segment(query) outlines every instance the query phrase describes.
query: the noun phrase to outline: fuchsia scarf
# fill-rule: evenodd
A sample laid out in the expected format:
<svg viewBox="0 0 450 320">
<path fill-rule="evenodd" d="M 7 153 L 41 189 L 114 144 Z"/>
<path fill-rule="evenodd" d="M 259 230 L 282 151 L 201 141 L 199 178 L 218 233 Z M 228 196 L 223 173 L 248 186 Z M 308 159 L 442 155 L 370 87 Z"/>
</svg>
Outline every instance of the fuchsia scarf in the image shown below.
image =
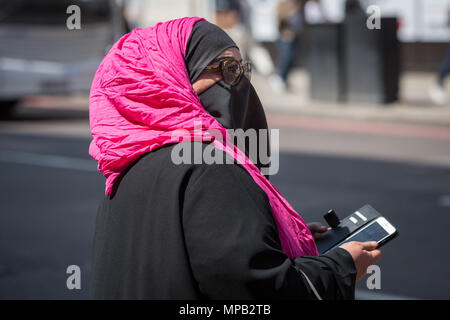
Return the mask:
<svg viewBox="0 0 450 320">
<path fill-rule="evenodd" d="M 191 140 L 212 142 L 216 148 L 225 151 L 241 163 L 255 181 L 267 194 L 277 226 L 283 251 L 291 258 L 307 255 L 318 255 L 314 240 L 306 224 L 272 184 L 259 171 L 242 152 L 231 143 L 223 143 L 207 134 L 196 134 L 211 129 L 219 130 L 226 137 L 226 130 L 216 120 L 204 110 L 196 93 L 192 87 L 185 64 L 185 50 L 193 25 L 201 18 L 185 18 L 157 24 L 151 28 L 137 29 L 124 36 L 115 44 L 99 66 L 91 88 L 90 99 L 90 126 L 93 139 L 90 145 L 89 153 L 98 163 L 98 168 L 106 178 L 106 195 L 111 194 L 113 185 L 125 169 L 142 155 L 167 144 L 181 142 L 172 133 L 180 129 L 191 134 Z M 193 126 L 201 122 L 201 129 Z"/>
</svg>

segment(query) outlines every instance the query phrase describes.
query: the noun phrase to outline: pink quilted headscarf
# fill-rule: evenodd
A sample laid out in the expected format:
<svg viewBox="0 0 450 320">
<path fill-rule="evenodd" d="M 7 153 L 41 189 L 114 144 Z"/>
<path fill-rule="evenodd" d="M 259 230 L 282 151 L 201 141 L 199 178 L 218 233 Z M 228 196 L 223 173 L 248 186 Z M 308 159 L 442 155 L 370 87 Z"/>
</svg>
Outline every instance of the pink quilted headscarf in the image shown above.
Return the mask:
<svg viewBox="0 0 450 320">
<path fill-rule="evenodd" d="M 204 110 L 198 97 L 191 84 L 185 64 L 185 50 L 193 25 L 201 18 L 183 18 L 158 24 L 150 28 L 136 29 L 124 36 L 114 45 L 97 70 L 91 89 L 90 98 L 90 126 L 93 139 L 90 145 L 89 153 L 98 163 L 98 168 L 106 178 L 106 195 L 110 194 L 121 173 L 143 154 L 157 149 L 164 145 L 181 141 L 179 136 L 172 134 L 177 130 L 190 133 L 192 140 L 211 141 L 217 149 L 225 151 L 243 165 L 254 180 L 267 194 L 277 226 L 283 251 L 291 258 L 307 255 L 318 255 L 314 240 L 306 224 L 272 184 L 259 171 L 242 152 L 231 143 L 223 143 L 207 134 L 205 130 L 212 129 L 218 130 L 227 138 L 226 129 Z M 201 123 L 201 128 L 196 127 Z"/>
</svg>

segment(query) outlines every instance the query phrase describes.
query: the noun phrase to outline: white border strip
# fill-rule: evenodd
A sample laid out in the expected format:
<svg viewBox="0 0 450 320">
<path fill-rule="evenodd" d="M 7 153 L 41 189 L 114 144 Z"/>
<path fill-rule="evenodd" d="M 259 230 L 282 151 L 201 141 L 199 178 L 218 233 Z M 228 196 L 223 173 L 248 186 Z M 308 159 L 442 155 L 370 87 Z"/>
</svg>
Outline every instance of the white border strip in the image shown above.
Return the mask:
<svg viewBox="0 0 450 320">
<path fill-rule="evenodd" d="M 359 216 L 363 221 L 367 221 L 367 218 L 358 211 L 355 211 L 355 214 Z"/>
</svg>

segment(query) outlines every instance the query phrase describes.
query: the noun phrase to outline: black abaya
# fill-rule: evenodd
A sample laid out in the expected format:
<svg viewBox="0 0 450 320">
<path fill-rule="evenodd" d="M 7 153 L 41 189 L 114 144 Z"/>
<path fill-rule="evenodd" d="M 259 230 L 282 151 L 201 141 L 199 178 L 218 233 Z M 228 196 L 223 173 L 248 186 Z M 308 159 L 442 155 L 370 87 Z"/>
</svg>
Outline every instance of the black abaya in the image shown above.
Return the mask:
<svg viewBox="0 0 450 320">
<path fill-rule="evenodd" d="M 349 252 L 339 248 L 324 256 L 290 259 L 283 253 L 269 202 L 266 194 L 240 165 L 174 164 L 171 159 L 173 144 L 144 155 L 124 174 L 113 195 L 105 198 L 99 209 L 96 225 L 92 282 L 93 299 L 228 299 L 279 298 L 300 299 L 353 299 L 356 271 Z"/>
<path fill-rule="evenodd" d="M 278 231 L 267 196 L 244 168 L 237 164 L 174 164 L 171 155 L 175 145 L 170 145 L 145 154 L 123 173 L 111 196 L 105 197 L 99 209 L 96 225 L 92 282 L 92 297 L 102 299 L 247 299 L 251 298 L 334 299 L 353 299 L 356 273 L 353 259 L 345 249 L 337 249 L 324 256 L 290 259 L 282 252 Z M 259 129 L 267 127 L 264 112 L 256 93 L 246 79 L 246 86 L 239 86 L 209 103 L 207 97 L 200 95 L 200 99 L 206 110 L 220 111 L 220 116 L 215 120 L 232 119 L 230 128 Z M 225 49 L 236 45 L 220 28 L 205 21 L 195 23 L 186 51 L 186 65 L 191 81 L 195 80 L 207 65 Z M 214 84 L 207 91 L 219 90 L 219 84 Z M 253 99 L 241 99 L 252 94 Z"/>
</svg>

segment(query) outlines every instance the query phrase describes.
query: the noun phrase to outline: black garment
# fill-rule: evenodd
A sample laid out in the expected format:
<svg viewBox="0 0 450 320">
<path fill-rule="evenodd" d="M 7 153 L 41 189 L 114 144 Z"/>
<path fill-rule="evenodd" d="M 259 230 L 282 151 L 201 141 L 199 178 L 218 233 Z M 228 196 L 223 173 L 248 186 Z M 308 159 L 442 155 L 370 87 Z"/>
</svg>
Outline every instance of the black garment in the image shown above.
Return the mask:
<svg viewBox="0 0 450 320">
<path fill-rule="evenodd" d="M 254 88 L 246 77 L 242 76 L 239 82 L 232 87 L 221 80 L 198 95 L 203 106 L 207 112 L 217 119 L 218 122 L 227 129 L 267 129 L 267 123 L 264 111 L 262 105 Z M 186 47 L 186 55 L 185 60 L 187 69 L 190 75 L 191 83 L 195 81 L 198 77 L 210 63 L 226 49 L 232 47 L 237 47 L 233 40 L 221 29 L 215 25 L 205 21 L 199 21 L 195 23 Z"/>
<path fill-rule="evenodd" d="M 243 75 L 240 80 L 236 85 L 232 86 L 220 81 L 208 88 L 199 95 L 202 104 L 206 111 L 214 117 L 224 127 L 228 129 L 242 129 L 246 130 L 251 129 L 268 129 L 265 113 L 256 91 L 247 78 Z"/>
<path fill-rule="evenodd" d="M 250 82 L 245 76 L 241 76 L 239 82 L 232 86 L 221 80 L 211 86 L 199 94 L 200 99 L 204 109 L 218 121 L 226 129 L 240 129 L 244 131 L 236 131 L 236 138 L 234 142 L 260 170 L 264 167 L 269 167 L 270 150 L 268 132 L 264 133 L 261 129 L 268 130 L 268 127 L 264 110 L 256 91 Z M 221 29 L 215 25 L 205 21 L 199 21 L 194 24 L 187 46 L 185 62 L 190 75 L 191 83 L 202 73 L 205 67 L 209 64 L 226 49 L 232 47 L 237 47 L 233 40 Z M 250 147 L 251 139 L 247 135 L 249 129 L 256 130 L 255 146 Z M 246 142 L 242 145 L 238 144 L 238 140 Z"/>
<path fill-rule="evenodd" d="M 201 20 L 195 23 L 191 32 L 186 48 L 186 55 L 185 59 L 186 65 L 190 78 L 190 82 L 193 83 L 203 71 L 207 65 L 211 63 L 217 56 L 225 50 L 232 47 L 237 47 L 236 43 L 221 29 L 217 26 L 206 21 Z"/>
<path fill-rule="evenodd" d="M 213 116 L 221 125 L 227 129 L 243 129 L 239 131 L 234 131 L 234 139 L 233 143 L 239 147 L 247 156 L 260 170 L 264 167 L 269 168 L 270 164 L 270 149 L 267 123 L 265 113 L 256 91 L 247 78 L 243 76 L 237 84 L 233 86 L 228 85 L 222 81 L 217 82 L 199 95 L 203 106 L 207 112 Z M 250 139 L 250 130 L 254 130 L 255 137 Z"/>
<path fill-rule="evenodd" d="M 93 299 L 228 299 L 269 298 L 316 299 L 316 295 L 304 275 L 309 279 L 322 299 L 353 299 L 356 272 L 353 260 L 347 251 L 340 249 L 319 257 L 305 257 L 290 259 L 283 253 L 267 195 L 241 166 L 234 164 L 200 165 L 175 165 L 171 160 L 171 152 L 175 146 L 171 145 L 144 155 L 125 173 L 113 196 L 105 198 L 99 209 L 96 225 L 92 279 Z"/>
</svg>

